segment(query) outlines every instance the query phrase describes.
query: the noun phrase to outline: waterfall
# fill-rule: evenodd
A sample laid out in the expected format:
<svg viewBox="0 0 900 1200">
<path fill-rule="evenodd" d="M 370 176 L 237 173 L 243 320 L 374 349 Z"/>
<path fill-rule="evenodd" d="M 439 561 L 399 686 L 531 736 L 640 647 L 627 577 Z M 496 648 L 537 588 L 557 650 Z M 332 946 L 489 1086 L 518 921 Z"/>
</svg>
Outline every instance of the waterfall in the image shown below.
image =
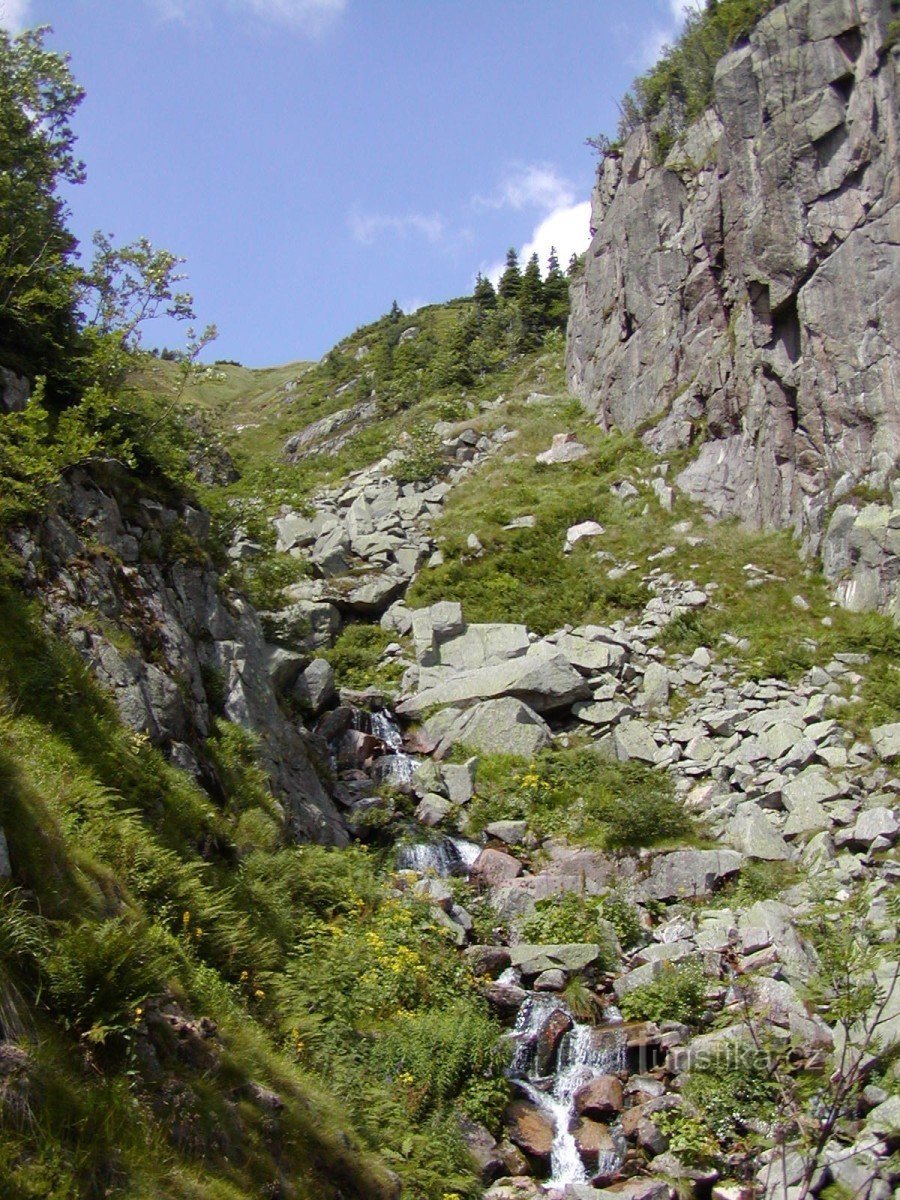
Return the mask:
<svg viewBox="0 0 900 1200">
<path fill-rule="evenodd" d="M 479 846 L 460 838 L 444 837 L 430 842 L 418 842 L 400 846 L 397 853 L 397 869 L 412 870 L 420 874 L 432 874 L 442 877 L 465 874 L 480 852 Z"/>
<path fill-rule="evenodd" d="M 373 769 L 373 778 L 380 784 L 387 784 L 401 791 L 408 790 L 411 786 L 416 767 L 416 760 L 404 752 L 402 735 L 399 728 L 392 718 L 383 710 L 372 712 L 356 708 L 354 715 L 354 728 L 378 738 L 384 745 L 386 752 L 381 758 L 377 759 Z"/>
<path fill-rule="evenodd" d="M 559 997 L 532 993 L 522 1006 L 512 1033 L 515 1048 L 509 1074 L 511 1079 L 548 1119 L 555 1131 L 551 1154 L 551 1178 L 545 1186 L 555 1187 L 588 1182 L 593 1175 L 612 1177 L 620 1167 L 624 1154 L 621 1135 L 611 1129 L 614 1148 L 600 1154 L 597 1168 L 589 1174 L 582 1162 L 572 1130 L 575 1116 L 575 1094 L 589 1081 L 601 1075 L 618 1073 L 626 1068 L 626 1034 L 621 1028 L 597 1028 L 576 1022 L 564 1002 Z M 549 1090 L 545 1090 L 549 1077 L 541 1073 L 540 1056 L 542 1038 L 554 1014 L 562 1014 L 571 1021 L 571 1028 L 561 1036 L 556 1053 L 556 1067 Z"/>
</svg>

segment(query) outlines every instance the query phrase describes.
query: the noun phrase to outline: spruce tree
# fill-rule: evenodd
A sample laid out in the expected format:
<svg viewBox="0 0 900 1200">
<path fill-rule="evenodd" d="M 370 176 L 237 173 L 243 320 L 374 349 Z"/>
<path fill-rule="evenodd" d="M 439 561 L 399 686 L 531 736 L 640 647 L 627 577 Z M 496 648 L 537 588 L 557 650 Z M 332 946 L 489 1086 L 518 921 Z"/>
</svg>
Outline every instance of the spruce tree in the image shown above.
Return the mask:
<svg viewBox="0 0 900 1200">
<path fill-rule="evenodd" d="M 496 307 L 497 299 L 497 294 L 489 278 L 485 277 L 479 272 L 477 276 L 473 294 L 474 299 L 479 310 L 482 311 Z"/>
<path fill-rule="evenodd" d="M 507 252 L 505 269 L 500 278 L 497 289 L 498 296 L 505 300 L 515 300 L 521 288 L 522 278 L 518 262 L 518 256 L 515 248 L 511 247 Z"/>
<path fill-rule="evenodd" d="M 536 344 L 543 330 L 545 322 L 545 308 L 544 287 L 537 253 L 533 253 L 529 259 L 522 277 L 517 303 L 521 315 L 525 339 L 530 344 Z"/>
<path fill-rule="evenodd" d="M 551 247 L 548 263 L 548 273 L 544 285 L 545 314 L 549 328 L 565 326 L 569 310 L 569 281 L 561 271 L 555 247 Z"/>
</svg>

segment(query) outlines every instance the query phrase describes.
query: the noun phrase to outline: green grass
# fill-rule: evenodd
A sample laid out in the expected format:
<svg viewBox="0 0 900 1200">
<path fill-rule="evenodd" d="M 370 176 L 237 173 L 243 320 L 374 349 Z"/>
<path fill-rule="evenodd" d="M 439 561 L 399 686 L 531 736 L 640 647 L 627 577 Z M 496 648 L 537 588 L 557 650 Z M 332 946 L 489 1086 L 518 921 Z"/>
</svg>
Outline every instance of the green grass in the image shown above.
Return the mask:
<svg viewBox="0 0 900 1200">
<path fill-rule="evenodd" d="M 414 1200 L 440 1200 L 445 1179 L 464 1197 L 475 1197 L 474 1178 L 452 1116 L 468 1088 L 489 1092 L 497 1071 L 478 1051 L 450 1080 L 419 1080 L 434 1091 L 426 1105 L 396 1085 L 374 1050 L 388 1034 L 399 1040 L 402 1019 L 427 1021 L 452 998 L 488 1035 L 489 1021 L 457 955 L 429 922 L 429 910 L 396 901 L 366 854 L 287 845 L 249 736 L 222 724 L 210 742 L 223 793 L 217 804 L 141 739 L 125 729 L 72 650 L 46 633 L 35 610 L 9 591 L 0 600 L 0 821 L 8 840 L 16 885 L 0 894 L 0 1020 L 28 1055 L 19 1078 L 0 1095 L 0 1163 L 12 1194 L 61 1200 L 94 1196 L 255 1197 L 274 1187 L 293 1200 L 388 1195 L 388 1160 Z M 212 1019 L 216 1036 L 178 1041 L 165 1013 Z M 254 1099 L 251 1084 L 269 1088 L 284 1102 L 276 1117 Z M 351 941 L 350 973 L 339 966 Z M 413 964 L 408 977 L 394 969 L 399 961 Z M 352 1113 L 337 1096 L 356 1097 Z M 381 955 L 374 932 L 391 950 Z"/>
<path fill-rule="evenodd" d="M 538 837 L 564 835 L 573 843 L 605 849 L 631 848 L 683 840 L 693 841 L 697 831 L 673 791 L 669 777 L 636 762 L 622 763 L 599 756 L 592 748 L 542 751 L 531 763 L 511 755 L 484 755 L 479 758 L 477 794 L 468 807 L 470 827 L 475 833 L 494 820 L 523 818 Z"/>
</svg>

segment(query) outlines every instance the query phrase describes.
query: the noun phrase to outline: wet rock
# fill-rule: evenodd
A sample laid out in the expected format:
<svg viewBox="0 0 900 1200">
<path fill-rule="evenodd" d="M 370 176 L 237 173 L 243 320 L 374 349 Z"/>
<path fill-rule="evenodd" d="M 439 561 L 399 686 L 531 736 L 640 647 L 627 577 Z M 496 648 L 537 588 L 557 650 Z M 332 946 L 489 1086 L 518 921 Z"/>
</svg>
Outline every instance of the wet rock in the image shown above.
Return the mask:
<svg viewBox="0 0 900 1200">
<path fill-rule="evenodd" d="M 615 1144 L 607 1124 L 594 1120 L 590 1116 L 582 1115 L 577 1120 L 572 1131 L 579 1154 L 587 1169 L 596 1169 L 601 1156 L 615 1153 Z"/>
<path fill-rule="evenodd" d="M 586 1084 L 575 1093 L 574 1106 L 576 1114 L 594 1117 L 607 1118 L 621 1111 L 623 1106 L 623 1087 L 618 1078 L 612 1075 L 601 1075 Z"/>
<path fill-rule="evenodd" d="M 568 1013 L 561 1009 L 556 1009 L 551 1012 L 542 1025 L 535 1043 L 535 1065 L 539 1076 L 547 1076 L 553 1073 L 560 1045 L 564 1036 L 573 1028 L 573 1022 Z"/>
<path fill-rule="evenodd" d="M 518 985 L 495 982 L 486 987 L 483 993 L 488 1003 L 503 1017 L 514 1017 L 527 998 L 528 992 Z"/>
<path fill-rule="evenodd" d="M 536 1160 L 543 1165 L 549 1164 L 554 1134 L 554 1129 L 550 1122 L 534 1104 L 524 1100 L 518 1100 L 510 1104 L 506 1112 L 505 1124 L 509 1138 L 516 1145 L 531 1159 Z"/>
</svg>

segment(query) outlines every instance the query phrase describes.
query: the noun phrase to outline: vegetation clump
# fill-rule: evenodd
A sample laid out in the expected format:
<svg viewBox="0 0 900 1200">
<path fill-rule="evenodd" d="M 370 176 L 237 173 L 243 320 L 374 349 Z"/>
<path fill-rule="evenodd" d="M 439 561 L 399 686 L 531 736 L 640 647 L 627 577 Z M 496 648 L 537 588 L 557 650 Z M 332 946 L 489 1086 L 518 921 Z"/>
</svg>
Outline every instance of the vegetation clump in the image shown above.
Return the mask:
<svg viewBox="0 0 900 1200">
<path fill-rule="evenodd" d="M 482 756 L 479 765 L 479 793 L 468 809 L 473 831 L 499 819 L 523 819 L 538 837 L 561 835 L 579 843 L 605 849 L 634 848 L 691 836 L 694 826 L 673 791 L 670 781 L 641 763 L 609 760 L 590 748 L 545 751 L 530 763 L 510 755 Z"/>
<path fill-rule="evenodd" d="M 640 125 L 649 124 L 657 161 L 663 161 L 680 134 L 707 109 L 714 99 L 714 81 L 716 65 L 723 55 L 746 37 L 758 21 L 776 6 L 779 0 L 706 0 L 688 12 L 682 31 L 673 45 L 666 46 L 654 66 L 637 78 L 620 103 L 620 117 L 616 143 L 604 136 L 588 139 L 588 143 L 603 156 L 617 154 L 627 137 Z"/>
</svg>

